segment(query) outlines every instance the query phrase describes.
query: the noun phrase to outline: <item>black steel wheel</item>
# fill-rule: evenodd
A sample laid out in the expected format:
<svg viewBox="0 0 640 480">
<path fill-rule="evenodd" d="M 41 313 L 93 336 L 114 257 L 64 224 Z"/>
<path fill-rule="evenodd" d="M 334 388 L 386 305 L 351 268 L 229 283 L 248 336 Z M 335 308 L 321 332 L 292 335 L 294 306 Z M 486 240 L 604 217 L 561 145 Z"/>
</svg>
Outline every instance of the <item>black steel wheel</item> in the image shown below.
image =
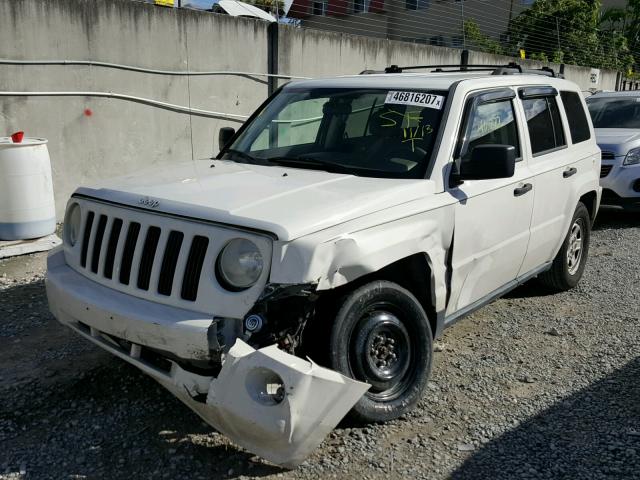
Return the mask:
<svg viewBox="0 0 640 480">
<path fill-rule="evenodd" d="M 340 307 L 332 329 L 330 343 L 330 359 L 331 367 L 347 376 L 371 384 L 370 389 L 353 408 L 350 417 L 358 422 L 382 422 L 397 418 L 411 409 L 420 399 L 426 387 L 430 371 L 432 356 L 432 334 L 427 316 L 419 302 L 409 291 L 391 282 L 377 281 L 364 285 L 347 295 Z"/>
</svg>

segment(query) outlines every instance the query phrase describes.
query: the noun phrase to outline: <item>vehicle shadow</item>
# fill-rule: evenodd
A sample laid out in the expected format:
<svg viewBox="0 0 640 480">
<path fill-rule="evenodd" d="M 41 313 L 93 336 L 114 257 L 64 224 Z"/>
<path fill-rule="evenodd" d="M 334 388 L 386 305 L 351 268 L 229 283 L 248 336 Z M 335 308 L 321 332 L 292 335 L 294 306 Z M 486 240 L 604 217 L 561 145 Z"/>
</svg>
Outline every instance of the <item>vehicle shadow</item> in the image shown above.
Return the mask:
<svg viewBox="0 0 640 480">
<path fill-rule="evenodd" d="M 558 293 L 545 286 L 534 278 L 517 287 L 503 296 L 503 298 L 510 299 L 524 298 L 541 297 L 555 295 Z"/>
<path fill-rule="evenodd" d="M 0 410 L 0 417 L 23 433 L 12 439 L 5 458 L 8 466 L 16 468 L 23 463 L 28 465 L 33 478 L 45 478 L 48 472 L 55 471 L 62 477 L 103 478 L 168 478 L 177 479 L 208 478 L 235 478 L 239 476 L 261 477 L 281 473 L 287 470 L 266 462 L 233 444 L 224 436 L 207 425 L 196 415 L 152 379 L 115 357 L 110 363 L 83 372 L 72 379 L 65 379 L 51 385 L 33 384 L 19 390 L 20 397 L 16 404 Z M 18 391 L 11 388 L 2 392 L 8 398 L 18 398 Z M 29 415 L 22 414 L 28 407 Z M 45 429 L 38 426 L 47 424 Z"/>
<path fill-rule="evenodd" d="M 468 459 L 450 476 L 454 479 L 479 479 L 506 480 L 539 478 L 544 479 L 580 479 L 587 478 L 610 479 L 637 478 L 640 467 L 640 381 L 640 357 L 603 379 L 560 401 L 555 405 L 494 440 L 484 445 Z"/>
<path fill-rule="evenodd" d="M 596 218 L 596 222 L 593 228 L 595 230 L 623 229 L 630 228 L 640 228 L 640 212 L 628 211 L 613 207 L 601 207 Z"/>
<path fill-rule="evenodd" d="M 49 313 L 43 280 L 38 278 L 9 284 L 0 291 L 0 444 L 2 448 L 0 478 L 5 471 L 18 473 L 24 465 L 30 478 L 166 478 L 179 479 L 208 478 L 261 477 L 286 471 L 266 462 L 233 444 L 224 436 L 216 432 L 156 382 L 131 365 L 108 354 L 63 326 Z"/>
</svg>

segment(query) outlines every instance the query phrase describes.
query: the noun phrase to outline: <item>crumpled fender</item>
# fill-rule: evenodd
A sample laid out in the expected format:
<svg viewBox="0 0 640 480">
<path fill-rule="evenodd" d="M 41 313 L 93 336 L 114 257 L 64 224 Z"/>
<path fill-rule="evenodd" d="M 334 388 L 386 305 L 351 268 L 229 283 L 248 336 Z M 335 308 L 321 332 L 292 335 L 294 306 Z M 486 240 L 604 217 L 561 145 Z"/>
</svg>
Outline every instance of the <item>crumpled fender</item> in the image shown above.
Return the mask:
<svg viewBox="0 0 640 480">
<path fill-rule="evenodd" d="M 279 284 L 316 283 L 319 291 L 332 289 L 348 283 L 367 274 L 375 272 L 388 265 L 415 254 L 425 254 L 431 270 L 431 293 L 436 311 L 444 311 L 446 303 L 446 257 L 452 241 L 453 231 L 453 204 L 455 197 L 439 199 L 444 204 L 439 208 L 413 213 L 412 209 L 425 208 L 425 205 L 403 206 L 402 217 L 400 213 L 387 212 L 385 217 L 376 219 L 376 225 L 363 228 L 356 224 L 340 227 L 298 239 L 291 242 L 275 242 L 270 282 Z M 351 231 L 336 232 L 340 228 Z"/>
<path fill-rule="evenodd" d="M 290 468 L 297 466 L 315 449 L 369 388 L 368 384 L 356 381 L 314 363 L 283 352 L 274 345 L 257 350 L 238 339 L 228 353 L 218 377 L 210 380 L 205 403 L 195 401 L 192 397 L 203 384 L 203 378 L 187 372 L 174 365 L 172 380 L 155 378 L 197 413 L 208 423 L 242 447 L 274 463 Z M 269 394 L 268 386 L 282 388 Z"/>
</svg>

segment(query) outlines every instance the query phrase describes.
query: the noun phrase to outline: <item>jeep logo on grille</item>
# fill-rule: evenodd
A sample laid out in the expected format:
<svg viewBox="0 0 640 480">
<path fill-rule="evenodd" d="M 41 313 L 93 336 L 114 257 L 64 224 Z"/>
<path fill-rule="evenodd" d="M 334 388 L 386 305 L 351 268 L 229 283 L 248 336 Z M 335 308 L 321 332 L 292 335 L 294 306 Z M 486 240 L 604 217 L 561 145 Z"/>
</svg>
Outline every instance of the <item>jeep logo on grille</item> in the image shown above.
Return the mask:
<svg viewBox="0 0 640 480">
<path fill-rule="evenodd" d="M 157 200 L 152 199 L 148 197 L 141 197 L 138 202 L 141 205 L 151 208 L 155 208 L 159 206 L 159 201 Z"/>
</svg>

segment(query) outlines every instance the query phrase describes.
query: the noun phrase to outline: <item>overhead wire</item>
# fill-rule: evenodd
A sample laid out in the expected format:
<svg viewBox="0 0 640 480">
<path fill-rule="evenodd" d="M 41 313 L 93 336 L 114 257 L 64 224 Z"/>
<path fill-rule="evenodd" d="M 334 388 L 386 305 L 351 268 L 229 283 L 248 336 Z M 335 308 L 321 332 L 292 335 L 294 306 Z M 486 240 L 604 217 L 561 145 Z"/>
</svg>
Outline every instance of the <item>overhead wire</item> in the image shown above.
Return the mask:
<svg viewBox="0 0 640 480">
<path fill-rule="evenodd" d="M 390 20 L 378 20 L 370 18 L 349 19 L 345 17 L 334 19 L 329 26 L 325 21 L 316 20 L 312 18 L 303 19 L 303 28 L 316 28 L 320 30 L 325 30 L 340 32 L 340 27 L 348 26 L 349 30 L 341 33 L 350 33 L 358 35 L 372 36 L 382 38 L 406 40 L 410 39 L 429 44 L 433 38 L 441 36 L 442 31 L 428 31 L 425 26 L 441 25 L 427 20 L 423 22 L 413 21 L 406 19 L 400 19 L 396 21 Z M 404 30 L 402 34 L 389 32 L 387 28 L 389 26 Z M 415 29 L 410 28 L 412 23 L 420 25 L 420 27 Z"/>
<path fill-rule="evenodd" d="M 420 35 L 413 38 L 419 38 L 424 37 L 425 26 L 443 27 L 443 23 L 436 18 L 434 22 L 430 17 L 420 19 L 419 21 L 407 19 L 406 16 L 399 19 L 397 13 L 393 20 L 387 19 L 377 19 L 369 17 L 361 17 L 357 20 L 348 20 L 343 17 L 332 17 L 334 25 L 342 23 L 353 23 L 370 26 L 376 23 L 379 25 L 390 25 L 397 28 L 401 28 L 405 29 L 406 33 L 419 33 Z M 505 32 L 506 28 L 493 27 L 495 28 L 483 29 L 483 33 L 498 35 Z M 305 23 L 318 25 L 322 28 L 326 23 L 307 18 L 303 20 L 303 28 Z M 462 19 L 454 21 L 444 22 L 459 27 L 461 32 Z M 549 44 L 545 37 L 539 36 L 539 42 L 540 46 Z M 401 35 L 388 33 L 387 36 L 404 37 Z M 489 16 L 496 19 L 503 20 L 494 14 Z M 365 28 L 359 28 L 360 31 L 369 31 Z M 411 29 L 412 25 L 417 25 L 417 29 Z M 373 33 L 380 35 L 379 31 L 374 31 Z M 336 13 L 329 9 L 328 13 Z M 391 15 L 396 12 L 392 12 L 388 14 Z M 535 34 L 529 37 L 535 37 Z"/>
<path fill-rule="evenodd" d="M 313 16 L 302 19 L 302 27 L 315 27 L 322 30 L 340 31 L 340 26 L 347 26 L 350 33 L 383 38 L 419 41 L 421 43 L 431 43 L 431 38 L 428 38 L 429 32 L 429 27 L 450 29 L 445 28 L 452 24 L 462 30 L 462 17 L 452 20 L 444 20 L 440 18 L 428 17 L 417 20 L 408 19 L 402 12 L 388 12 L 383 19 L 374 18 L 371 13 L 367 17 L 350 14 L 337 16 L 336 13 L 342 13 L 342 9 L 332 9 L 329 5 L 326 11 L 331 27 L 323 20 L 314 20 L 319 16 Z M 504 48 L 506 42 L 491 38 L 491 34 L 497 36 L 508 31 L 509 21 L 496 14 L 482 11 L 482 15 L 486 18 L 487 16 L 501 23 L 506 23 L 505 28 L 496 27 L 484 28 L 481 31 Z M 527 43 L 530 47 L 545 50 L 555 42 L 542 33 L 538 34 L 533 32 L 528 35 Z M 548 25 L 550 30 L 560 31 L 561 20 L 552 15 L 555 20 L 540 20 Z M 468 4 L 463 18 L 473 20 L 473 15 L 466 15 L 467 11 L 472 14 L 479 10 L 479 5 Z M 441 5 L 453 13 L 458 13 L 459 8 L 455 3 Z M 562 38 L 559 43 L 561 48 L 567 49 L 570 45 Z M 403 34 L 389 32 L 389 27 L 404 30 Z M 308 14 L 308 10 L 293 8 L 294 13 Z M 602 52 L 596 52 L 595 55 L 603 59 L 608 56 Z M 497 6 L 498 9 L 507 12 L 508 8 Z M 514 19 L 519 14 L 518 10 L 514 8 Z M 346 5 L 350 4 L 346 0 L 342 0 Z"/>
<path fill-rule="evenodd" d="M 490 11 L 480 10 L 482 6 L 477 4 L 464 2 L 466 6 L 466 11 L 472 14 L 477 12 L 486 18 L 488 16 L 495 19 L 501 23 L 504 23 L 504 17 Z M 381 22 L 387 22 L 393 25 L 400 23 L 402 27 L 410 26 L 411 23 L 419 25 L 421 31 L 425 25 L 441 25 L 443 22 L 434 22 L 424 18 L 419 22 L 407 20 L 406 17 L 395 22 L 382 19 Z M 548 38 L 542 34 L 538 34 L 531 32 L 528 36 L 528 44 L 541 49 L 548 46 L 550 42 Z M 438 8 L 450 11 L 454 16 L 462 10 L 458 7 L 462 2 L 448 3 L 438 4 Z M 539 19 L 539 22 L 548 25 L 550 30 L 558 30 L 559 24 L 563 21 L 550 13 L 551 20 Z M 506 28 L 496 27 L 490 28 L 483 28 L 483 33 L 498 35 L 505 32 Z M 492 8 L 505 12 L 511 12 L 511 10 L 505 6 L 500 6 L 498 2 L 492 2 Z M 518 7 L 513 9 L 514 18 L 526 10 Z M 361 19 L 360 23 L 371 23 L 374 19 L 369 18 L 367 19 Z M 465 19 L 473 19 L 473 15 L 468 15 L 464 14 Z M 463 22 L 454 20 L 447 23 L 461 24 Z M 303 22 L 310 23 L 311 19 L 303 19 Z M 561 42 L 561 46 L 567 47 L 566 42 Z M 328 13 L 332 13 L 330 7 Z M 337 21 L 345 21 L 343 18 Z M 507 27 L 510 20 L 507 19 Z M 411 33 L 417 33 L 414 29 Z M 601 32 L 606 33 L 606 31 L 600 30 Z M 349 5 L 344 0 L 343 3 Z M 424 11 L 429 10 L 425 7 Z"/>
</svg>

